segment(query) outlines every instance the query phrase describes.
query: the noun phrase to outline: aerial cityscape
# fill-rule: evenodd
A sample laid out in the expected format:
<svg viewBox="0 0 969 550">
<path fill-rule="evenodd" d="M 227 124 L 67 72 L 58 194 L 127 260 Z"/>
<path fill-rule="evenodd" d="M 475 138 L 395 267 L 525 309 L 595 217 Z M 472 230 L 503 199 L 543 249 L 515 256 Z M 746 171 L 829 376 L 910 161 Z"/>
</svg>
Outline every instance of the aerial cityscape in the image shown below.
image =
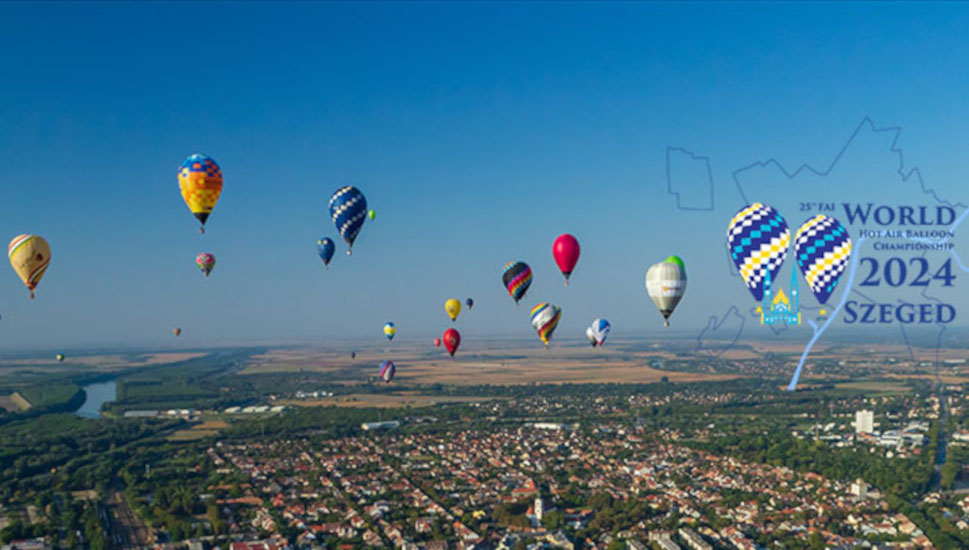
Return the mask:
<svg viewBox="0 0 969 550">
<path fill-rule="evenodd" d="M 263 550 L 391 548 L 402 550 L 728 550 L 969 549 L 969 294 L 958 290 L 969 274 L 964 170 L 969 6 L 960 3 L 418 2 L 117 2 L 0 2 L 0 190 L 0 221 L 11 267 L 0 276 L 0 550 Z"/>
</svg>

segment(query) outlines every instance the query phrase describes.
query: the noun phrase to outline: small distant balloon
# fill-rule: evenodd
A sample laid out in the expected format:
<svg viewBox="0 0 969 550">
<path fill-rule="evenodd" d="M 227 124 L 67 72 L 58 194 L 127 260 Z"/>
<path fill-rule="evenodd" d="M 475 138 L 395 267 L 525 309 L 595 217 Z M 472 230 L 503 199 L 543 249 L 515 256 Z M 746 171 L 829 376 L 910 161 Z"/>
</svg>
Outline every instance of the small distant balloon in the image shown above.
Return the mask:
<svg viewBox="0 0 969 550">
<path fill-rule="evenodd" d="M 27 234 L 22 234 L 14 238 L 10 243 L 8 249 L 8 254 L 11 265 L 17 274 L 30 291 L 30 298 L 34 298 L 34 291 L 48 268 L 51 260 L 51 253 L 49 245 L 43 237 Z"/>
<path fill-rule="evenodd" d="M 200 270 L 208 277 L 215 266 L 216 260 L 214 255 L 210 253 L 200 253 L 196 258 L 196 263 Z"/>
<path fill-rule="evenodd" d="M 519 261 L 506 264 L 503 271 L 502 281 L 507 290 L 517 305 L 524 296 L 532 281 L 532 270 L 526 263 Z"/>
<path fill-rule="evenodd" d="M 593 331 L 591 326 L 586 328 L 586 335 L 591 345 L 594 349 L 597 345 L 598 341 Z"/>
<path fill-rule="evenodd" d="M 328 208 L 331 217 L 340 235 L 348 245 L 348 255 L 352 253 L 353 244 L 363 226 L 367 213 L 367 203 L 363 193 L 353 186 L 345 186 L 336 190 L 329 201 Z"/>
<path fill-rule="evenodd" d="M 461 341 L 460 333 L 455 328 L 449 328 L 442 334 L 442 340 L 451 357 L 453 357 L 459 346 Z"/>
<path fill-rule="evenodd" d="M 351 352 L 351 359 L 355 359 L 356 355 L 356 353 L 355 352 Z"/>
<path fill-rule="evenodd" d="M 728 251 L 737 267 L 746 286 L 757 302 L 763 300 L 764 284 L 769 272 L 772 281 L 776 281 L 778 272 L 785 261 L 790 240 L 790 232 L 787 224 L 782 215 L 770 206 L 759 203 L 753 203 L 737 212 L 730 221 L 727 232 Z"/>
<path fill-rule="evenodd" d="M 453 323 L 457 318 L 461 311 L 461 302 L 454 298 L 452 298 L 445 301 L 445 309 L 447 314 Z"/>
<path fill-rule="evenodd" d="M 608 320 L 601 318 L 596 318 L 589 327 L 589 330 L 597 345 L 602 347 L 611 329 L 611 325 Z"/>
<path fill-rule="evenodd" d="M 177 327 L 173 329 L 173 332 L 174 336 L 178 337 L 181 335 L 182 331 L 182 329 Z"/>
<path fill-rule="evenodd" d="M 332 239 L 328 238 L 323 238 L 317 241 L 317 251 L 324 264 L 327 268 L 335 252 L 335 245 Z"/>
<path fill-rule="evenodd" d="M 193 154 L 184 161 L 179 169 L 178 178 L 180 188 L 183 198 L 190 210 L 200 223 L 200 233 L 204 233 L 204 226 L 219 198 L 223 187 L 223 176 L 219 165 L 210 157 L 200 154 Z"/>
<path fill-rule="evenodd" d="M 531 324 L 538 334 L 546 349 L 550 339 L 561 318 L 562 309 L 546 302 L 543 302 L 534 307 L 531 312 Z"/>
<path fill-rule="evenodd" d="M 565 278 L 565 284 L 568 285 L 569 279 L 577 263 L 580 253 L 580 247 L 576 238 L 570 234 L 562 234 L 554 240 L 552 251 L 553 257 L 559 268 Z"/>
<path fill-rule="evenodd" d="M 441 338 L 434 338 L 433 342 L 435 347 L 440 347 L 441 343 Z"/>
<path fill-rule="evenodd" d="M 844 226 L 835 218 L 821 214 L 807 220 L 796 232 L 794 249 L 797 262 L 801 272 L 819 303 L 825 304 L 835 289 L 850 259 L 852 248 L 850 236 Z"/>
<path fill-rule="evenodd" d="M 55 357 L 58 362 L 63 362 L 65 359 L 65 355 L 61 353 L 57 353 Z"/>
<path fill-rule="evenodd" d="M 397 331 L 396 327 L 393 322 L 388 322 L 383 326 L 383 331 L 384 335 L 389 339 L 387 340 L 393 340 L 394 337 Z"/>
<path fill-rule="evenodd" d="M 392 361 L 386 360 L 380 364 L 379 373 L 380 378 L 386 383 L 388 383 L 392 380 L 394 376 L 396 371 L 395 365 Z"/>
<path fill-rule="evenodd" d="M 370 209 L 368 213 L 368 215 L 369 219 L 373 221 L 376 217 L 376 213 L 374 209 Z"/>
<path fill-rule="evenodd" d="M 680 257 L 673 255 L 660 262 L 649 267 L 646 274 L 645 282 L 647 293 L 663 317 L 665 326 L 669 326 L 669 318 L 675 309 L 685 293 L 687 278 L 684 263 Z"/>
<path fill-rule="evenodd" d="M 465 304 L 470 312 L 474 304 L 474 300 L 470 297 L 466 299 Z"/>
</svg>

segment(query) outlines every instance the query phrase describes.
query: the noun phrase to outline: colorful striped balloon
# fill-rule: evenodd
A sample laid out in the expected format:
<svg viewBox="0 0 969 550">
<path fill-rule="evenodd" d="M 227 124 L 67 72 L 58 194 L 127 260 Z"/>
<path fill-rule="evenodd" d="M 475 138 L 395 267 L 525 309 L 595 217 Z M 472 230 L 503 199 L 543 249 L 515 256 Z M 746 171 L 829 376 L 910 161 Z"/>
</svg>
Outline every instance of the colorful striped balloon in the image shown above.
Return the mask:
<svg viewBox="0 0 969 550">
<path fill-rule="evenodd" d="M 852 249 L 851 239 L 845 228 L 837 219 L 820 214 L 807 220 L 796 232 L 794 250 L 798 265 L 806 281 L 820 304 L 825 304 L 837 285 L 848 264 Z"/>
<path fill-rule="evenodd" d="M 790 231 L 783 217 L 772 207 L 759 203 L 754 203 L 740 210 L 731 220 L 727 232 L 728 250 L 745 283 L 755 300 L 762 301 L 764 290 L 763 283 L 769 273 L 772 281 L 776 281 L 778 272 L 785 261 L 790 240 Z"/>
<path fill-rule="evenodd" d="M 34 290 L 39 283 L 50 264 L 51 256 L 50 247 L 45 239 L 37 235 L 22 234 L 14 238 L 10 243 L 8 249 L 8 254 L 12 267 L 30 291 L 30 298 L 34 297 Z"/>
<path fill-rule="evenodd" d="M 503 284 L 517 304 L 524 296 L 532 281 L 532 272 L 530 267 L 522 261 L 510 262 L 505 265 L 502 277 Z"/>
<path fill-rule="evenodd" d="M 196 258 L 196 263 L 200 270 L 208 277 L 211 272 L 214 268 L 216 261 L 215 256 L 210 253 L 200 253 Z"/>
<path fill-rule="evenodd" d="M 381 363 L 379 370 L 379 376 L 384 382 L 389 383 L 393 378 L 395 374 L 396 369 L 394 363 L 388 360 L 386 360 Z"/>
<path fill-rule="evenodd" d="M 551 337 L 561 318 L 561 308 L 545 302 L 543 302 L 534 307 L 531 312 L 531 323 L 533 327 L 537 332 L 544 345 L 547 346 Z"/>
<path fill-rule="evenodd" d="M 348 244 L 348 255 L 352 253 L 352 246 L 367 217 L 367 201 L 363 194 L 356 188 L 352 186 L 344 186 L 335 191 L 328 203 L 328 207 L 332 220 L 341 236 Z"/>
</svg>

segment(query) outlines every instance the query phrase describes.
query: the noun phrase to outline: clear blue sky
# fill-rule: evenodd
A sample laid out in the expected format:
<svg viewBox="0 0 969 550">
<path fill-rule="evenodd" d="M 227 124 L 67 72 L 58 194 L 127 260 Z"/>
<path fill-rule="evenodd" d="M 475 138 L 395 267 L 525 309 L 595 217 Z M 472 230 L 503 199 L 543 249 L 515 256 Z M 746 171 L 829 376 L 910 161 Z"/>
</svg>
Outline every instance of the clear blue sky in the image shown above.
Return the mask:
<svg viewBox="0 0 969 550">
<path fill-rule="evenodd" d="M 687 262 L 691 285 L 673 326 L 694 332 L 732 303 L 749 306 L 749 295 L 724 267 L 723 234 L 730 215 L 742 205 L 730 172 L 771 156 L 788 165 L 828 164 L 866 115 L 879 127 L 899 125 L 907 168 L 918 166 L 927 184 L 954 201 L 969 202 L 965 187 L 969 109 L 969 7 L 956 4 L 751 4 L 269 3 L 106 3 L 0 3 L 0 238 L 31 231 L 49 238 L 54 258 L 33 302 L 11 268 L 0 269 L 0 348 L 172 344 L 171 327 L 184 327 L 183 346 L 262 339 L 326 342 L 341 337 L 380 337 L 383 321 L 394 320 L 401 338 L 432 338 L 449 325 L 443 310 L 444 298 L 474 296 L 477 305 L 457 323 L 465 336 L 532 335 L 527 310 L 541 299 L 561 304 L 566 312 L 555 339 L 576 339 L 595 316 L 607 316 L 619 336 L 662 338 L 660 318 L 644 293 L 643 274 L 648 265 L 678 251 Z M 851 200 L 891 198 L 921 204 L 894 174 L 890 135 L 871 134 L 840 173 L 839 187 L 854 186 Z M 666 147 L 679 145 L 710 159 L 716 193 L 716 213 L 682 213 L 666 190 Z M 361 188 L 379 217 L 365 225 L 349 260 L 341 243 L 328 272 L 315 254 L 316 239 L 337 236 L 325 206 L 334 189 L 349 182 Z M 224 169 L 225 189 L 203 237 L 179 195 L 175 169 L 194 151 L 212 155 Z M 571 286 L 565 289 L 549 253 L 553 238 L 564 231 L 577 235 L 585 248 Z M 532 264 L 536 280 L 518 311 L 498 281 L 503 264 L 519 258 Z M 766 179 L 789 205 L 811 197 L 769 174 Z M 215 253 L 219 264 L 207 281 L 192 261 L 202 251 Z M 793 210 L 785 214 L 795 227 L 805 216 Z"/>
</svg>

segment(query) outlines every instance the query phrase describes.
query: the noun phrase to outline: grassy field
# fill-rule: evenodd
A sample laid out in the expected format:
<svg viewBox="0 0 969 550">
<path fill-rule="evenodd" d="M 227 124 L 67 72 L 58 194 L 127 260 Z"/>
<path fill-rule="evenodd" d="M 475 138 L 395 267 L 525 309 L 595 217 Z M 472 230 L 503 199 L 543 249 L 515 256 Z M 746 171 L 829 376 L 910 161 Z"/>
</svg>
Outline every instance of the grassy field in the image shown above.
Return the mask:
<svg viewBox="0 0 969 550">
<path fill-rule="evenodd" d="M 223 421 L 213 420 L 209 420 L 186 429 L 176 431 L 167 438 L 171 441 L 191 441 L 198 440 L 217 435 L 220 431 L 228 427 L 228 423 Z"/>
<path fill-rule="evenodd" d="M 498 398 L 490 397 L 448 396 L 435 396 L 421 395 L 414 392 L 402 392 L 375 394 L 358 393 L 338 396 L 324 399 L 298 400 L 278 400 L 277 404 L 300 407 L 328 406 L 365 408 L 391 408 L 424 407 L 447 403 L 467 403 L 487 401 Z"/>
</svg>

